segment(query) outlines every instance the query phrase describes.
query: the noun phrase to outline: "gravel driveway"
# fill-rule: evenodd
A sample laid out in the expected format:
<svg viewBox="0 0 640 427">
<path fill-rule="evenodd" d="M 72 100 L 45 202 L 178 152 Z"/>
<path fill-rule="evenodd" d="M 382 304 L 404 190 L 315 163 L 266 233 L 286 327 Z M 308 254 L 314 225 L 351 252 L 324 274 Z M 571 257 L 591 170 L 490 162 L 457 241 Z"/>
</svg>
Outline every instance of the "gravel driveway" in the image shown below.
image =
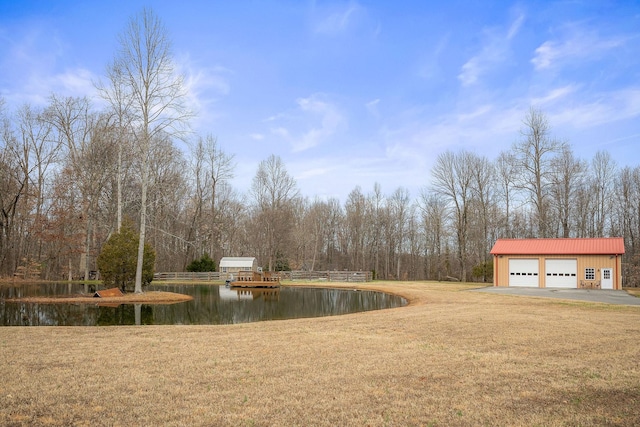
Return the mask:
<svg viewBox="0 0 640 427">
<path fill-rule="evenodd" d="M 612 304 L 640 306 L 640 298 L 634 296 L 623 290 L 605 290 L 583 289 L 534 288 L 516 287 L 497 287 L 491 286 L 482 288 L 474 289 L 471 291 L 481 292 L 510 295 L 550 298 L 585 301 Z"/>
</svg>

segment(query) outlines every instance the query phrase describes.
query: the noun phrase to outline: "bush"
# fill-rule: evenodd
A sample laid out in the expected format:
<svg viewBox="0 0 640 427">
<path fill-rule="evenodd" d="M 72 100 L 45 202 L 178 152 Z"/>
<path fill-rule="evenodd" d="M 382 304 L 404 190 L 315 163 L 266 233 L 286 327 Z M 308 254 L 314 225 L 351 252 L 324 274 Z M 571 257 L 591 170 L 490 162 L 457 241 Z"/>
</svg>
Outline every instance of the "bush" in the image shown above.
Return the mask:
<svg viewBox="0 0 640 427">
<path fill-rule="evenodd" d="M 486 263 L 482 263 L 477 265 L 473 267 L 472 272 L 473 277 L 478 278 L 483 278 L 486 282 L 493 281 L 493 261 L 487 261 Z"/>
<path fill-rule="evenodd" d="M 128 286 L 134 289 L 137 264 L 137 256 L 139 237 L 129 225 L 123 225 L 119 233 L 112 235 L 103 247 L 101 252 L 97 260 L 97 265 L 103 280 L 104 285 L 109 286 L 116 286 L 120 288 L 125 292 Z M 142 281 L 142 285 L 147 286 L 153 279 L 155 259 L 155 253 L 149 244 L 144 244 L 144 251 Z"/>
<path fill-rule="evenodd" d="M 192 261 L 185 269 L 189 272 L 215 272 L 216 270 L 215 263 L 206 252 L 200 259 Z"/>
</svg>

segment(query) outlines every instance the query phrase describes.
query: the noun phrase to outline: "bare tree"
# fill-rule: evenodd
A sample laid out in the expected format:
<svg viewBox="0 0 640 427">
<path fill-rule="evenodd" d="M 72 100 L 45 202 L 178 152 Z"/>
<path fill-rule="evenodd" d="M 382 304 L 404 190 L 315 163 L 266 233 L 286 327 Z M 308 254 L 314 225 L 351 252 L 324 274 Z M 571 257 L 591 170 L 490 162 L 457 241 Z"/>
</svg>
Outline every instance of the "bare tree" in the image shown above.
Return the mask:
<svg viewBox="0 0 640 427">
<path fill-rule="evenodd" d="M 359 186 L 350 192 L 345 203 L 345 224 L 343 249 L 349 257 L 349 268 L 353 270 L 358 270 L 363 268 L 364 261 L 365 223 L 366 199 Z"/>
<path fill-rule="evenodd" d="M 594 237 L 601 237 L 605 235 L 605 230 L 608 223 L 613 202 L 613 185 L 617 167 L 615 162 L 611 157 L 609 153 L 604 151 L 598 151 L 592 160 L 590 169 L 592 172 L 589 181 L 590 194 L 589 198 L 591 202 L 592 209 L 593 225 L 592 230 L 590 234 Z"/>
<path fill-rule="evenodd" d="M 441 194 L 423 189 L 420 194 L 420 197 L 418 205 L 421 212 L 423 228 L 425 242 L 424 246 L 425 252 L 425 274 L 427 279 L 435 279 L 440 280 L 443 269 L 443 248 L 446 237 L 448 216 L 447 211 L 447 202 Z"/>
<path fill-rule="evenodd" d="M 81 215 L 84 226 L 84 244 L 80 256 L 79 269 L 84 277 L 88 278 L 91 260 L 91 236 L 96 205 L 93 199 L 102 183 L 94 180 L 94 174 L 104 170 L 105 158 L 97 159 L 93 156 L 97 146 L 92 144 L 92 136 L 96 136 L 95 131 L 97 125 L 98 117 L 91 109 L 91 104 L 88 98 L 60 97 L 54 94 L 50 97 L 50 102 L 45 116 L 57 130 L 57 138 L 66 148 L 65 166 L 69 172 L 63 176 L 71 180 L 68 185 L 77 187 L 81 198 L 82 208 Z"/>
<path fill-rule="evenodd" d="M 116 173 L 117 193 L 116 199 L 117 205 L 117 217 L 116 230 L 119 231 L 122 225 L 122 215 L 123 207 L 122 203 L 123 163 L 123 153 L 127 140 L 130 138 L 132 117 L 131 110 L 134 99 L 130 94 L 128 89 L 126 80 L 121 67 L 113 66 L 109 66 L 106 70 L 108 82 L 106 84 L 101 81 L 96 83 L 96 87 L 103 99 L 107 101 L 114 117 L 114 124 L 116 128 L 115 136 L 118 149 L 118 153 Z"/>
<path fill-rule="evenodd" d="M 113 93 L 109 98 L 130 100 L 130 111 L 138 154 L 141 160 L 141 190 L 140 233 L 135 288 L 136 293 L 142 293 L 142 271 L 146 226 L 147 192 L 149 181 L 149 161 L 153 141 L 162 133 L 174 136 L 181 134 L 191 114 L 186 105 L 186 94 L 182 76 L 176 73 L 172 59 L 171 45 L 167 31 L 158 17 L 149 9 L 145 9 L 131 20 L 118 38 L 119 46 L 116 56 L 110 67 L 114 78 L 120 79 L 106 91 Z M 117 95 L 111 91 L 122 90 L 122 95 Z"/>
<path fill-rule="evenodd" d="M 483 282 L 487 282 L 487 271 L 486 267 L 489 262 L 488 258 L 490 249 L 491 242 L 489 238 L 489 230 L 492 220 L 491 216 L 495 193 L 495 172 L 493 164 L 485 157 L 472 154 L 469 157 L 471 170 L 473 177 L 471 184 L 472 193 L 478 213 L 476 222 L 479 226 L 480 232 L 477 246 L 478 250 L 478 256 L 482 265 L 482 276 Z"/>
<path fill-rule="evenodd" d="M 395 276 L 396 280 L 402 279 L 401 270 L 401 262 L 405 241 L 407 234 L 408 219 L 410 215 L 410 197 L 409 192 L 406 188 L 400 187 L 388 198 L 389 221 L 390 225 L 388 228 L 391 232 L 386 237 L 388 246 L 387 259 L 387 263 L 391 261 L 395 262 Z"/>
<path fill-rule="evenodd" d="M 559 153 L 565 144 L 555 139 L 551 138 L 549 121 L 544 113 L 532 107 L 523 120 L 524 127 L 521 131 L 521 141 L 514 144 L 513 149 L 519 174 L 517 187 L 527 193 L 534 206 L 537 217 L 537 231 L 538 237 L 548 237 L 547 218 L 549 207 L 549 200 L 552 168 L 551 163 L 555 154 Z"/>
<path fill-rule="evenodd" d="M 433 182 L 433 187 L 435 191 L 446 199 L 453 212 L 457 249 L 457 258 L 460 270 L 460 280 L 467 280 L 467 248 L 470 218 L 469 219 L 470 201 L 472 194 L 473 170 L 472 155 L 464 150 L 456 154 L 448 151 L 439 155 L 432 170 Z"/>
<path fill-rule="evenodd" d="M 511 225 L 512 191 L 514 190 L 517 176 L 517 170 L 516 161 L 512 153 L 505 151 L 500 153 L 495 163 L 497 187 L 504 204 L 504 216 L 503 237 L 510 238 L 514 237 L 512 232 Z"/>
<path fill-rule="evenodd" d="M 290 237 L 291 230 L 290 226 L 292 218 L 292 204 L 295 198 L 300 197 L 294 178 L 289 175 L 280 157 L 272 155 L 260 163 L 256 174 L 252 181 L 251 192 L 254 198 L 256 211 L 265 234 L 268 263 L 268 269 L 272 272 L 277 257 Z"/>
<path fill-rule="evenodd" d="M 557 221 L 559 222 L 561 229 L 560 235 L 565 238 L 570 237 L 571 231 L 571 220 L 573 213 L 573 208 L 576 202 L 577 194 L 583 183 L 586 167 L 583 162 L 575 157 L 570 147 L 567 146 L 562 148 L 562 152 L 552 160 L 552 169 L 551 188 L 552 200 L 551 205 Z"/>
<path fill-rule="evenodd" d="M 4 110 L 4 100 L 0 98 L 0 118 L 1 122 L 0 139 L 0 274 L 12 276 L 16 269 L 19 256 L 17 248 L 17 235 L 18 228 L 16 223 L 19 215 L 19 208 L 27 193 L 29 178 L 29 174 L 25 173 L 24 162 L 19 154 L 21 145 L 12 126 L 8 115 Z"/>
<path fill-rule="evenodd" d="M 211 135 L 207 135 L 204 139 L 200 139 L 198 144 L 202 146 L 203 158 L 208 177 L 208 181 L 210 188 L 210 201 L 209 224 L 210 224 L 209 237 L 210 252 L 213 256 L 217 250 L 221 250 L 220 246 L 222 218 L 220 214 L 220 187 L 226 184 L 234 176 L 233 172 L 235 165 L 233 161 L 234 156 L 223 151 L 218 144 L 217 138 Z"/>
</svg>

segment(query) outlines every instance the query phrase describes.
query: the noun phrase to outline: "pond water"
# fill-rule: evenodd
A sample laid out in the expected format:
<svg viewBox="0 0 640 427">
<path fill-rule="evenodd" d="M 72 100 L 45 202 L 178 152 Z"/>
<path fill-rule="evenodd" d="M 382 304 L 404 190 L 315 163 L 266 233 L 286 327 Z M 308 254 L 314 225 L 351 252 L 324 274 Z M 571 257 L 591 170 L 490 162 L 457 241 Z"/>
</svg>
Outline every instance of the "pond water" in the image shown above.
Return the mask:
<svg viewBox="0 0 640 427">
<path fill-rule="evenodd" d="M 311 288 L 283 287 L 276 289 L 234 289 L 213 285 L 164 285 L 150 286 L 148 290 L 159 290 L 186 294 L 195 297 L 192 301 L 164 305 L 136 304 L 125 304 L 114 306 L 95 304 L 47 304 L 12 302 L 12 298 L 31 296 L 54 296 L 78 294 L 85 290 L 84 285 L 70 284 L 48 284 L 44 285 L 0 285 L 0 326 L 84 326 L 107 325 L 178 325 L 229 324 L 284 319 L 328 316 L 397 307 L 407 304 L 404 298 L 379 292 L 323 288 Z"/>
</svg>

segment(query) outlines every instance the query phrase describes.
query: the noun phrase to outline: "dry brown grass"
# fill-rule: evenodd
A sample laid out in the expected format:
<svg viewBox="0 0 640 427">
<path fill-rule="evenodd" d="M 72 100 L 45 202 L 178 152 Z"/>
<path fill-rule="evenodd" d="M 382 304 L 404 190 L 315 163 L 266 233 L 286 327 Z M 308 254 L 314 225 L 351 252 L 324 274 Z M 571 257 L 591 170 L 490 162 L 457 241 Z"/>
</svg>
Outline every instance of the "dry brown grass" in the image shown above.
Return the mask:
<svg viewBox="0 0 640 427">
<path fill-rule="evenodd" d="M 333 317 L 216 326 L 0 327 L 0 425 L 70 425 L 83 426 L 176 425 L 291 426 L 295 425 L 446 426 L 516 425 L 529 426 L 630 426 L 640 424 L 639 308 L 466 292 L 469 286 L 457 284 L 408 283 L 377 283 L 364 286 L 402 294 L 412 302 L 408 307 Z"/>
<path fill-rule="evenodd" d="M 191 300 L 194 298 L 187 295 L 170 292 L 158 291 L 148 291 L 138 294 L 134 293 L 130 293 L 120 296 L 96 298 L 92 296 L 80 295 L 67 295 L 59 297 L 50 297 L 46 296 L 38 297 L 26 297 L 11 299 L 14 301 L 45 304 L 65 303 L 112 304 L 132 304 L 136 303 L 159 304 L 172 304 Z"/>
</svg>

